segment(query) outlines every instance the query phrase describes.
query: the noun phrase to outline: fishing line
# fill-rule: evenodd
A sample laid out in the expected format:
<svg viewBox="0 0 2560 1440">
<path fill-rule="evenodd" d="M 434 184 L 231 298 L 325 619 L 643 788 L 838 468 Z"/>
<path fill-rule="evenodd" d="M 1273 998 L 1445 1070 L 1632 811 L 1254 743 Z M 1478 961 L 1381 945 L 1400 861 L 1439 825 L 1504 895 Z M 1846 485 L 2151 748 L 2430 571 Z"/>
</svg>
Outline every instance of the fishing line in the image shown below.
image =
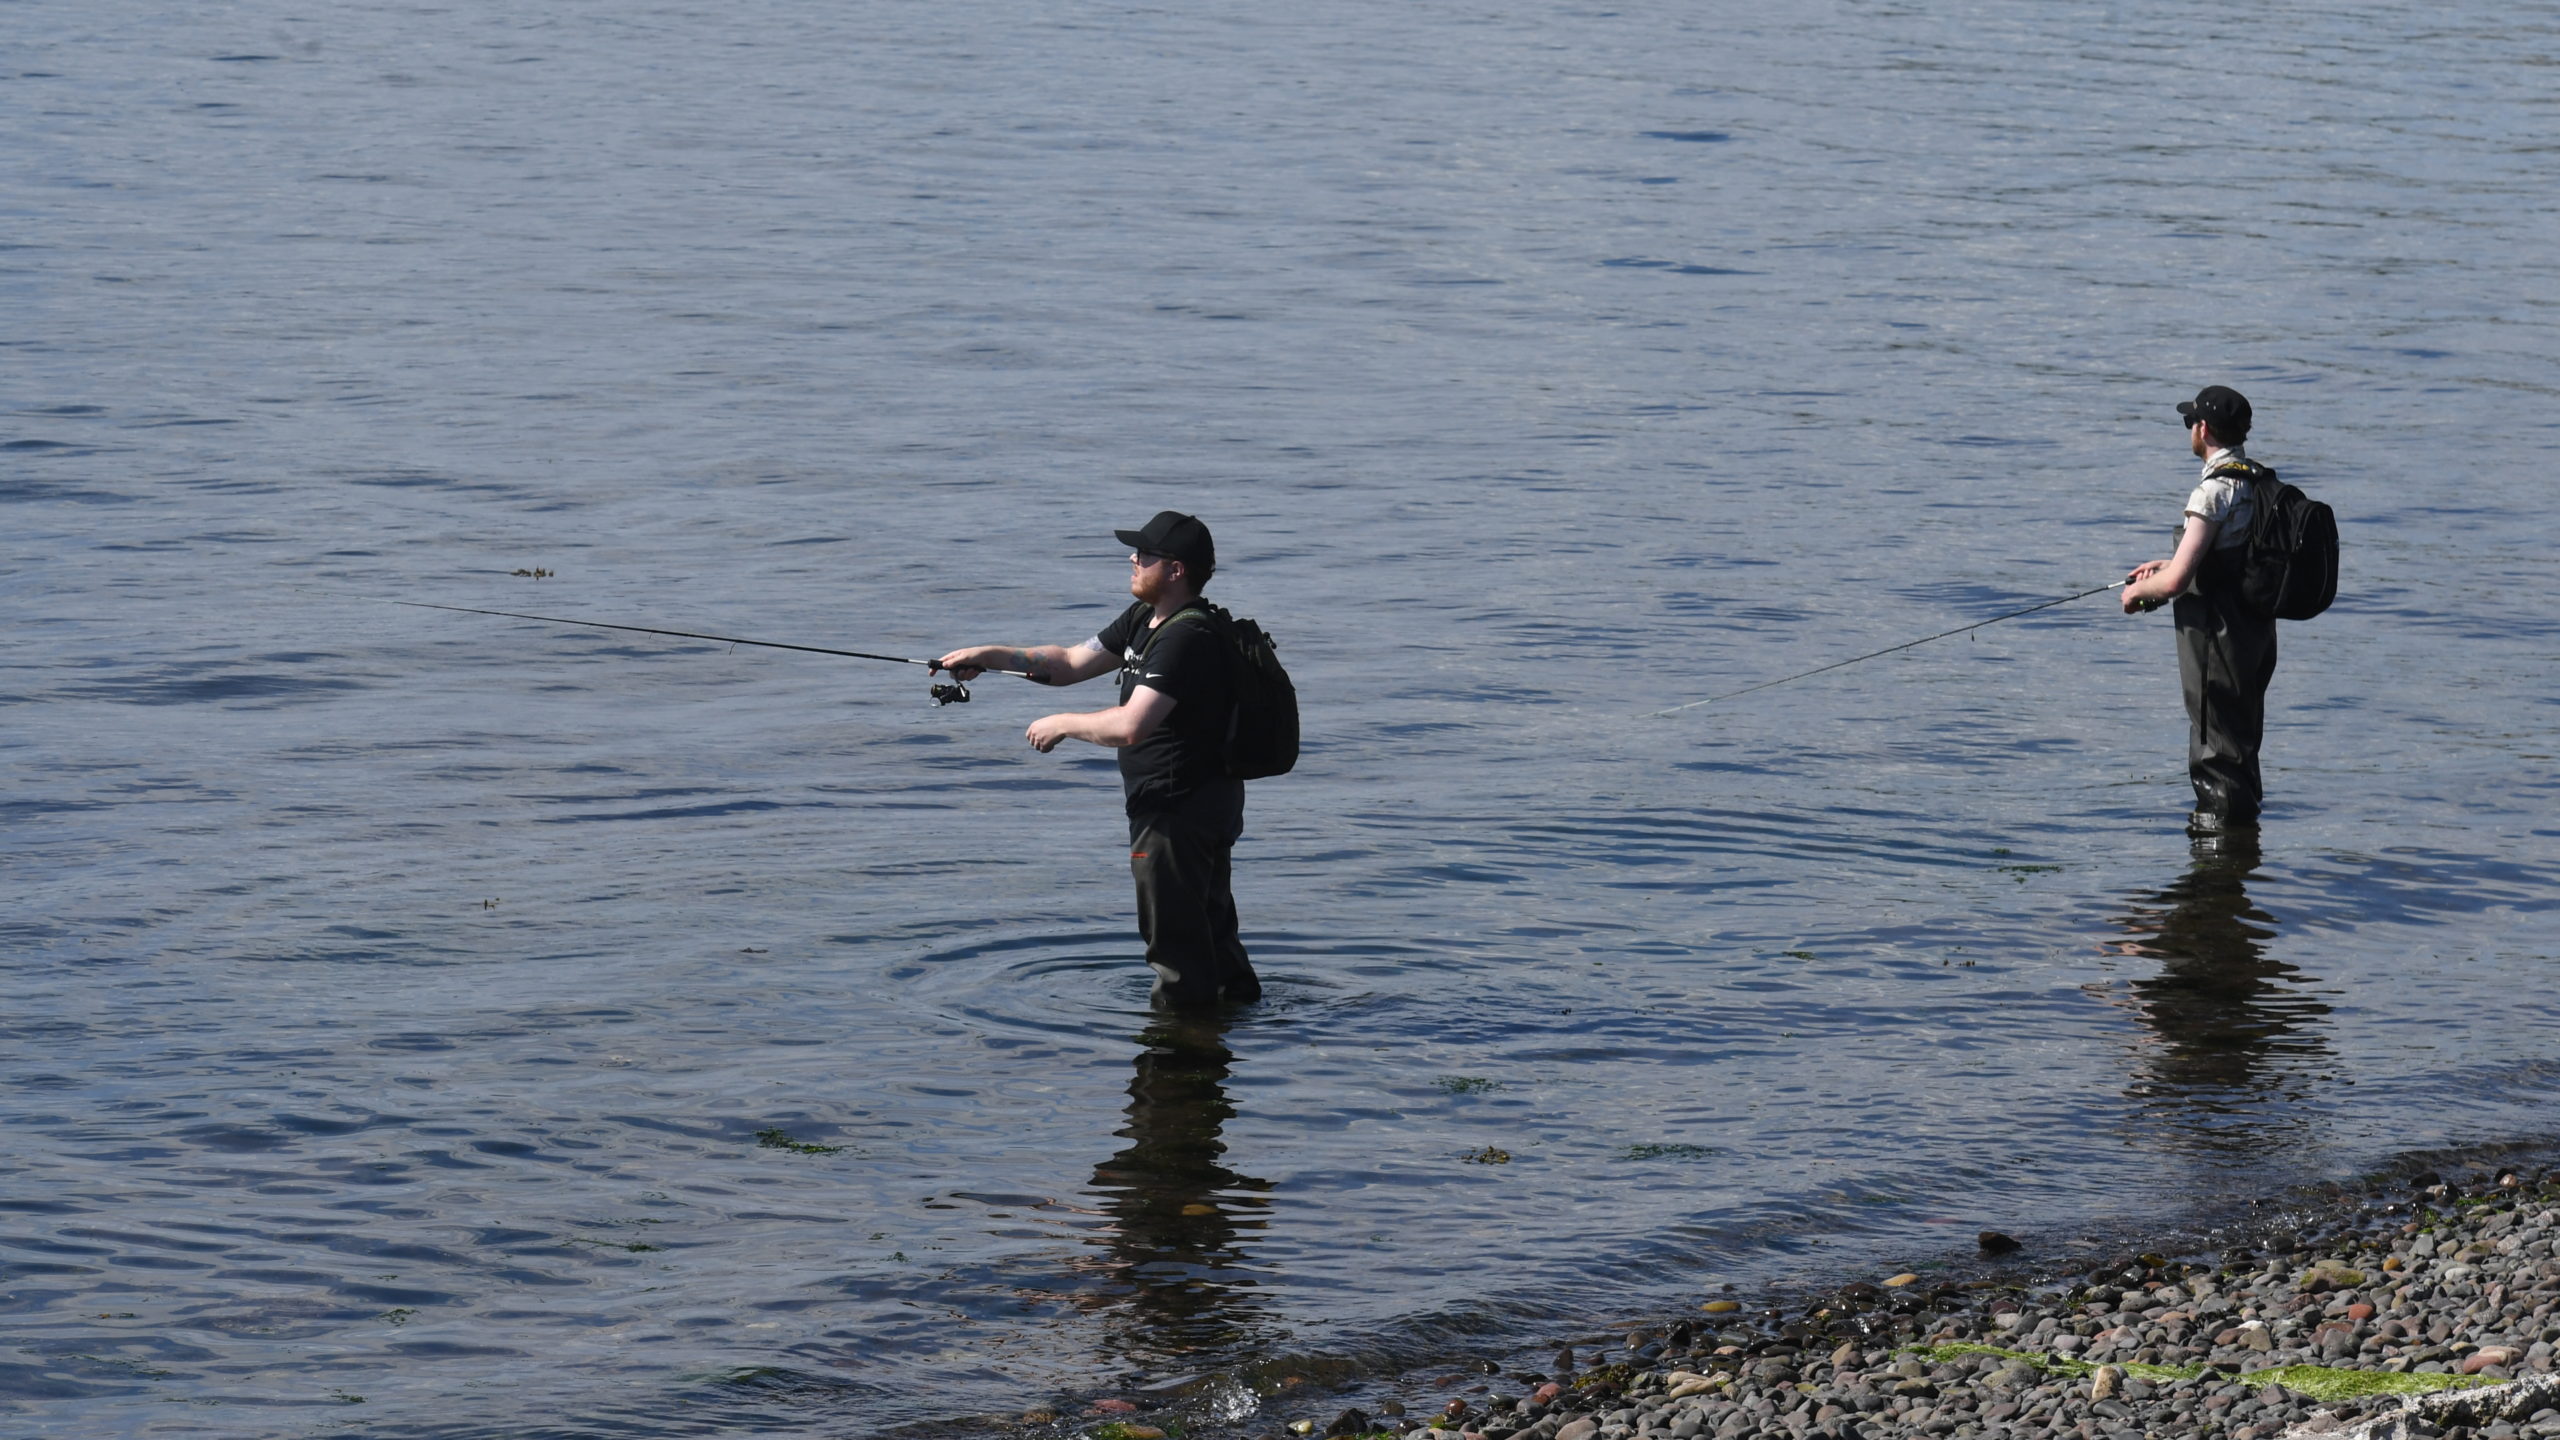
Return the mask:
<svg viewBox="0 0 2560 1440">
<path fill-rule="evenodd" d="M 1656 718 L 1727 700 L 1842 668 L 2068 603 L 2110 590 L 2120 589 L 2129 582 L 2119 581 L 2027 607 L 1966 625 L 1768 681 L 1664 709 L 1645 713 L 1644 718 Z"/>
<path fill-rule="evenodd" d="M 355 597 L 406 607 L 509 618 L 576 626 L 779 649 L 926 667 L 931 674 L 941 671 L 939 661 L 809 645 L 541 615 L 527 613 L 387 599 L 380 597 Z M 965 682 L 932 685 L 931 695 L 937 704 L 966 703 L 971 697 Z"/>
</svg>

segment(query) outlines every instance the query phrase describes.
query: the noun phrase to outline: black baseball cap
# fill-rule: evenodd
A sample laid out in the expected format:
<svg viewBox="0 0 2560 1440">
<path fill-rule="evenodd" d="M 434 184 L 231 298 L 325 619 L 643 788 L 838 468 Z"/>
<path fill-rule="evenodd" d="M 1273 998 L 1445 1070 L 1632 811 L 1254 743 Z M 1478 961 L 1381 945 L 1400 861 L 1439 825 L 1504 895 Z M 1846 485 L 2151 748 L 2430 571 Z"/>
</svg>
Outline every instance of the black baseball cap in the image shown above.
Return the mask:
<svg viewBox="0 0 2560 1440">
<path fill-rule="evenodd" d="M 2245 434 L 2252 422 L 2252 407 L 2241 393 L 2227 386 L 2213 385 L 2200 390 L 2193 400 L 2179 403 L 2176 408 L 2184 423 L 2190 425 L 2199 421 L 2206 422 L 2218 436 L 2230 437 Z"/>
<path fill-rule="evenodd" d="M 1141 530 L 1115 530 L 1116 538 L 1136 551 L 1181 560 L 1194 571 L 1213 570 L 1215 566 L 1214 544 L 1209 530 L 1204 523 L 1192 516 L 1169 510 L 1157 513 Z"/>
</svg>

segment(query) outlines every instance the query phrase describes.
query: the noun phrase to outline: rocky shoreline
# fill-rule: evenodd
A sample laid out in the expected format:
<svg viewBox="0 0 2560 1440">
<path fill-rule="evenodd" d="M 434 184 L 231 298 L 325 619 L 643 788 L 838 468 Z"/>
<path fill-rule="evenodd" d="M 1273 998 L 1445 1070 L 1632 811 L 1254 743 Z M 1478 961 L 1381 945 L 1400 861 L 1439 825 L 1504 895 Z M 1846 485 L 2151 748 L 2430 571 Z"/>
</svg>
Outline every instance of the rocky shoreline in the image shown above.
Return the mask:
<svg viewBox="0 0 2560 1440">
<path fill-rule="evenodd" d="M 1729 1294 L 1709 1298 L 1693 1318 L 1574 1342 L 1539 1368 L 1485 1361 L 1454 1373 L 1424 1372 L 1365 1392 L 1357 1406 L 1284 1387 L 1242 1423 L 1191 1425 L 1261 1437 L 1381 1436 L 1410 1440 L 2007 1440 L 2197 1437 L 2201 1440 L 2538 1440 L 2560 1432 L 2560 1172 L 2476 1165 L 2399 1176 L 2310 1204 L 2271 1232 L 2202 1248 L 2039 1263 L 2006 1236 L 1984 1234 L 1980 1261 L 1889 1275 L 1755 1306 Z M 1104 1401 L 1063 1427 L 1097 1440 L 1180 1440 L 1187 1416 L 1126 1401 Z"/>
<path fill-rule="evenodd" d="M 1402 1399 L 1288 1426 L 1302 1434 L 1403 1433 L 1430 1427 L 1455 1440 L 1805 1440 L 1885 1440 L 1889 1437 L 2167 1436 L 2263 1440 L 2294 1434 L 2502 1439 L 2560 1435 L 2560 1386 L 2551 1379 L 2560 1331 L 2560 1173 L 2505 1170 L 2462 1181 L 2425 1173 L 2262 1247 L 2234 1246 L 2211 1258 L 2120 1257 L 2054 1276 L 1998 1265 L 1967 1281 L 1892 1274 L 1747 1315 L 1738 1299 L 1710 1299 L 1697 1321 L 1623 1335 L 1607 1350 L 1560 1353 L 1545 1373 L 1514 1370 L 1442 1381 L 1451 1399 Z M 2007 1236 L 1983 1236 L 1986 1252 L 2010 1248 Z"/>
</svg>

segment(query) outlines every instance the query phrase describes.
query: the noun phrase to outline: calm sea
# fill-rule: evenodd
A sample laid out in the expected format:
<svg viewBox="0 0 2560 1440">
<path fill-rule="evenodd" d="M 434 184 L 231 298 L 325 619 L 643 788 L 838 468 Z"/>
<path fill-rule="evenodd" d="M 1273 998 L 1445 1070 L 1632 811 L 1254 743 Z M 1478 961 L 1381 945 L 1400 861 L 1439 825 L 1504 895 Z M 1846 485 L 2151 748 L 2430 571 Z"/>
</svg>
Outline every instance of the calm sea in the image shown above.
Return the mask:
<svg viewBox="0 0 2560 1440">
<path fill-rule="evenodd" d="M 19 2 L 0 9 L 0 818 L 0 1429 L 22 1436 L 841 1436 L 1221 1375 L 1263 1426 L 1309 1409 L 1278 1378 L 1501 1352 L 1762 1281 L 1925 1263 L 1997 1225 L 2054 1257 L 2091 1230 L 2368 1167 L 2403 1149 L 2560 1131 L 2560 847 L 2551 467 L 2560 455 L 2560 8 L 2539 3 L 1423 4 L 218 4 Z M 408 609 L 388 597 L 927 656 L 962 643 L 1080 641 L 1124 603 L 1120 528 L 1165 507 L 1206 516 L 1225 562 L 1211 593 L 1277 635 L 1306 705 L 1303 766 L 1254 788 L 1237 889 L 1269 1001 L 1222 1026 L 1148 1017 L 1110 758 L 1020 740 L 1058 696 L 997 676 L 942 710 L 905 667 Z M 2195 469 L 2170 406 L 2215 381 L 2257 402 L 2252 453 L 2339 510 L 2347 578 L 2330 614 L 2283 631 L 2259 846 L 2191 851 L 2169 621 L 2092 600 L 1717 706 L 1650 712 L 2105 582 L 2164 550 Z"/>
</svg>

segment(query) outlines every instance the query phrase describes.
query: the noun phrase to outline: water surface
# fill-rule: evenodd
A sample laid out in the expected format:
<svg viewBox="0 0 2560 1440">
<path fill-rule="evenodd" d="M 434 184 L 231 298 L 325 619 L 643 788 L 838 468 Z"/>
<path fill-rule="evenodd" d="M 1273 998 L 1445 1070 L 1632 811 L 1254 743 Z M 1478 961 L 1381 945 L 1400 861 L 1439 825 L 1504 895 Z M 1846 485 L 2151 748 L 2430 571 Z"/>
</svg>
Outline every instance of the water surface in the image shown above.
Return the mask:
<svg viewBox="0 0 2560 1440">
<path fill-rule="evenodd" d="M 2549 1133 L 2559 995 L 2553 716 L 2554 10 L 2549 6 L 2098 5 L 928 7 L 78 7 L 38 0 L 0 18 L 0 401 L 6 870 L 0 1399 L 13 1434 L 846 1435 L 1207 1374 L 1495 1351 L 1763 1279 L 1925 1259 L 1994 1224 L 2051 1253 L 2090 1227 L 2353 1170 L 2409 1146 Z M 997 676 L 946 710 L 897 667 L 388 607 L 383 595 L 929 656 L 961 642 L 1081 640 L 1121 604 L 1116 528 L 1170 505 L 1210 519 L 1225 563 L 1212 594 L 1275 632 L 1306 700 L 1306 762 L 1254 791 L 1237 889 L 1270 1000 L 1223 1025 L 1147 1015 L 1109 759 L 1020 743 L 1054 696 Z M 1721 706 L 1649 712 L 2103 582 L 2162 550 L 2193 472 L 2169 405 L 2214 380 L 2256 400 L 2255 454 L 2338 507 L 2348 556 L 2338 607 L 2283 634 L 2260 844 L 2198 855 L 2182 836 L 2184 737 L 2166 621 L 2082 603 Z"/>
</svg>

